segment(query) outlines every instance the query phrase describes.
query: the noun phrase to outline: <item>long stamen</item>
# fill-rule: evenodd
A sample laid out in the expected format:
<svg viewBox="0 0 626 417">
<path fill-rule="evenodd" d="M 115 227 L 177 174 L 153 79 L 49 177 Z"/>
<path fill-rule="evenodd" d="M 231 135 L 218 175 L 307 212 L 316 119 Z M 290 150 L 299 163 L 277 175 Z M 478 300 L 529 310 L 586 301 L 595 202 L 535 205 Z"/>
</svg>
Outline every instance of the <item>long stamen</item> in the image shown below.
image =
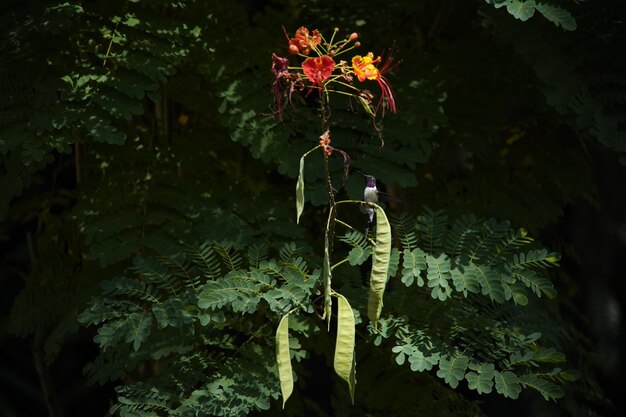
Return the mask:
<svg viewBox="0 0 626 417">
<path fill-rule="evenodd" d="M 381 99 L 377 105 L 377 109 L 383 101 L 387 103 L 392 113 L 397 113 L 397 110 L 393 93 L 390 86 L 388 82 L 385 78 L 381 76 L 377 80 L 379 85 L 381 89 Z M 383 113 L 384 111 L 384 103 L 383 105 Z"/>
</svg>

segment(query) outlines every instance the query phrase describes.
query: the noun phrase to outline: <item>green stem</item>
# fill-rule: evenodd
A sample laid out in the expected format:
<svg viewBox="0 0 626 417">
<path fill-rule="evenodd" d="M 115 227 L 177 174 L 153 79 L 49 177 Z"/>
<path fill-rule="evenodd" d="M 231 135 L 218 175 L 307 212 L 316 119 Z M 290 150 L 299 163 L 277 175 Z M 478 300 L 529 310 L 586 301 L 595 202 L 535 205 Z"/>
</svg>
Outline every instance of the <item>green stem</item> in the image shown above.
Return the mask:
<svg viewBox="0 0 626 417">
<path fill-rule="evenodd" d="M 328 92 L 341 94 L 346 95 L 351 97 L 355 97 L 355 95 L 351 93 L 340 91 L 342 90 L 327 90 Z"/>
<path fill-rule="evenodd" d="M 114 33 L 112 33 L 111 38 L 103 61 L 103 67 L 105 66 L 111 50 L 114 37 L 115 36 Z"/>
<path fill-rule="evenodd" d="M 368 202 L 361 200 L 343 200 L 335 202 L 336 205 L 343 204 L 364 204 L 374 208 L 376 207 L 376 204 Z"/>
<path fill-rule="evenodd" d="M 341 261 L 331 266 L 331 271 L 335 269 L 338 266 L 348 261 L 348 259 L 346 258 Z"/>
<path fill-rule="evenodd" d="M 321 147 L 319 146 L 321 145 L 318 145 L 316 146 L 303 154 L 303 158 L 307 156 L 311 153 Z"/>
<path fill-rule="evenodd" d="M 362 232 L 355 229 L 355 228 L 348 224 L 338 219 L 335 219 L 335 222 L 340 224 L 362 235 L 364 234 Z M 375 241 L 372 239 L 368 237 L 365 238 L 373 245 L 375 245 Z"/>
<path fill-rule="evenodd" d="M 331 49 L 333 45 L 333 41 L 335 36 L 338 31 L 336 27 L 334 31 L 333 29 L 333 33 L 331 37 L 330 42 L 326 43 L 329 45 L 329 49 Z M 322 37 L 323 39 L 323 36 Z"/>
<path fill-rule="evenodd" d="M 321 114 L 323 131 L 325 132 L 328 131 L 330 135 L 330 128 L 329 115 L 330 111 L 329 106 L 329 94 L 327 89 L 323 89 L 320 96 L 321 106 Z M 324 154 L 324 172 L 325 176 L 330 208 L 332 213 L 334 209 L 335 203 L 333 190 L 329 167 L 328 160 L 328 156 Z"/>
<path fill-rule="evenodd" d="M 352 85 L 345 83 L 341 81 L 339 81 L 340 77 L 337 77 L 337 80 L 333 80 L 333 82 L 335 82 L 341 85 L 347 87 L 345 88 L 350 88 L 356 91 L 360 91 L 360 90 Z"/>
<path fill-rule="evenodd" d="M 355 48 L 357 46 L 353 45 L 350 47 L 345 49 L 341 49 L 339 52 L 335 53 L 335 56 L 338 56 L 351 50 Z"/>
<path fill-rule="evenodd" d="M 335 223 L 336 222 L 352 230 L 357 231 L 352 226 L 346 223 L 339 219 L 335 219 Z"/>
</svg>

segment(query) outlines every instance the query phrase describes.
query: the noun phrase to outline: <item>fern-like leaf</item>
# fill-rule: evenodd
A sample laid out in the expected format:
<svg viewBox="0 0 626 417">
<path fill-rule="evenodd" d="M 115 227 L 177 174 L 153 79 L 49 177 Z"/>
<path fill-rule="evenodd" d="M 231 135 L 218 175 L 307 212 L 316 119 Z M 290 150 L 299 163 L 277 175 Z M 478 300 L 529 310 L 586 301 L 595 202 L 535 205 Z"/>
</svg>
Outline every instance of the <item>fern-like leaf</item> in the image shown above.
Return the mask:
<svg viewBox="0 0 626 417">
<path fill-rule="evenodd" d="M 421 247 L 429 253 L 437 256 L 443 245 L 443 237 L 446 232 L 447 221 L 448 217 L 443 210 L 434 211 L 428 207 L 424 207 L 423 213 L 418 216 L 416 229 L 418 234 Z"/>
<path fill-rule="evenodd" d="M 266 244 L 260 243 L 255 243 L 248 248 L 247 254 L 248 264 L 254 268 L 258 268 L 261 262 L 266 260 L 268 253 L 268 248 Z"/>
<path fill-rule="evenodd" d="M 358 231 L 351 230 L 339 239 L 353 247 L 348 254 L 348 260 L 351 266 L 362 265 L 371 255 L 372 251 L 371 246 L 364 235 Z"/>
<path fill-rule="evenodd" d="M 458 256 L 460 251 L 467 246 L 468 241 L 475 240 L 479 232 L 479 227 L 477 218 L 472 214 L 461 217 L 460 219 L 455 220 L 449 232 L 446 236 L 445 243 L 445 251 L 452 259 Z"/>
<path fill-rule="evenodd" d="M 279 252 L 280 259 L 285 262 L 290 260 L 300 255 L 303 249 L 298 247 L 295 242 L 285 243 L 280 249 Z"/>
<path fill-rule="evenodd" d="M 231 245 L 227 243 L 219 243 L 215 242 L 212 247 L 219 256 L 226 267 L 230 271 L 234 271 L 240 268 L 242 263 L 242 259 L 240 254 L 232 249 Z"/>
<path fill-rule="evenodd" d="M 206 279 L 211 280 L 215 280 L 222 276 L 222 269 L 218 258 L 213 248 L 213 242 L 206 241 L 197 248 L 191 247 L 188 248 L 187 252 L 190 256 L 191 261 L 200 269 Z"/>
<path fill-rule="evenodd" d="M 400 242 L 404 249 L 411 251 L 418 246 L 418 239 L 415 227 L 416 223 L 415 218 L 404 212 L 399 215 L 390 214 L 390 220 L 392 225 L 392 229 L 397 232 Z"/>
<path fill-rule="evenodd" d="M 255 311 L 260 300 L 260 293 L 261 285 L 257 283 L 252 282 L 247 275 L 237 271 L 232 271 L 223 278 L 215 281 L 209 281 L 203 286 L 199 295 L 198 306 L 203 309 L 207 309 L 216 310 L 228 305 L 232 307 L 233 311 L 243 313 L 251 313 Z"/>
</svg>

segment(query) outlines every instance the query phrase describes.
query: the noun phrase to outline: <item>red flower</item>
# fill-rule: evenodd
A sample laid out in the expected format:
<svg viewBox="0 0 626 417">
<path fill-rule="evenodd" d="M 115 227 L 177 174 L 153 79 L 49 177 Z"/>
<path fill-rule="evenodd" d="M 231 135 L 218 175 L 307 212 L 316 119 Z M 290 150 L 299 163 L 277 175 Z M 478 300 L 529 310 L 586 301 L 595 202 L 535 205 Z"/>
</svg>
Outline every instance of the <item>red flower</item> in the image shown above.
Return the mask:
<svg viewBox="0 0 626 417">
<path fill-rule="evenodd" d="M 314 48 L 321 43 L 321 37 L 318 30 L 314 30 L 312 36 L 309 33 L 308 29 L 304 27 L 300 27 L 296 32 L 294 38 L 289 39 L 289 49 L 290 53 L 295 54 L 299 53 L 305 55 L 309 55 L 312 47 Z"/>
<path fill-rule="evenodd" d="M 323 87 L 324 82 L 329 79 L 335 67 L 335 63 L 331 57 L 327 55 L 321 55 L 323 56 L 312 58 L 308 58 L 303 62 L 302 67 L 304 73 L 313 84 Z"/>
</svg>

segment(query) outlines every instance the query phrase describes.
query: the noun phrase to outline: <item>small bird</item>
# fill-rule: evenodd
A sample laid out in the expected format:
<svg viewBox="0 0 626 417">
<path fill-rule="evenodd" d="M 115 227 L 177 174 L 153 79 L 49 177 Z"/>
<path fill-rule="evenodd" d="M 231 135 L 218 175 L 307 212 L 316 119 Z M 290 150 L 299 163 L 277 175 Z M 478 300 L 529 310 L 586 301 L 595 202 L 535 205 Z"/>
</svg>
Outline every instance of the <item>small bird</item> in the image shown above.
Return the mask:
<svg viewBox="0 0 626 417">
<path fill-rule="evenodd" d="M 377 204 L 379 200 L 378 190 L 376 184 L 376 178 L 370 175 L 365 175 L 366 181 L 366 186 L 364 190 L 364 201 L 369 203 L 373 203 Z M 367 237 L 369 229 L 373 225 L 374 221 L 375 213 L 375 209 L 370 206 L 366 206 L 365 209 L 369 217 L 368 224 L 365 231 L 365 236 Z"/>
</svg>

